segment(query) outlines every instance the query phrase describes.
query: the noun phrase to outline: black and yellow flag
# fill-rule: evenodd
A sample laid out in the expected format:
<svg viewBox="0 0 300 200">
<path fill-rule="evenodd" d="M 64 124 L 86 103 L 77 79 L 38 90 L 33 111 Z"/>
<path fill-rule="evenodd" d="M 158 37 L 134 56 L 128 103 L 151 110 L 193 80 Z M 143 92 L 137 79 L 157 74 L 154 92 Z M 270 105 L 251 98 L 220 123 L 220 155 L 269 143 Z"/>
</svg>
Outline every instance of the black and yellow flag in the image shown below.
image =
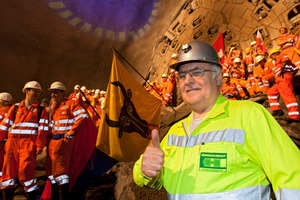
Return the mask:
<svg viewBox="0 0 300 200">
<path fill-rule="evenodd" d="M 158 128 L 160 124 L 161 101 L 151 95 L 133 78 L 114 53 L 111 72 L 109 83 L 107 89 L 104 106 L 102 113 L 101 123 L 100 123 L 96 145 L 97 148 L 111 157 L 119 161 L 136 161 L 150 142 L 151 132 L 152 128 Z"/>
</svg>

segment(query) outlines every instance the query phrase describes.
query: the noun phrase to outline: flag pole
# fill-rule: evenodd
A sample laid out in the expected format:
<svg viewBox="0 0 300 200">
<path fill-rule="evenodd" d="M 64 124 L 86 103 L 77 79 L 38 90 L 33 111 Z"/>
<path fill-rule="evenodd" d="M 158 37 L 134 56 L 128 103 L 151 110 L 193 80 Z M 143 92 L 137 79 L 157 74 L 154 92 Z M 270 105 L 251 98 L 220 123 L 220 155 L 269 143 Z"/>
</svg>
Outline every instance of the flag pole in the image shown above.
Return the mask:
<svg viewBox="0 0 300 200">
<path fill-rule="evenodd" d="M 148 81 L 133 67 L 120 53 L 112 46 L 113 51 L 117 53 L 132 69 L 146 82 Z M 159 94 L 162 98 L 163 99 L 164 99 L 162 95 L 151 85 L 149 84 L 152 88 L 153 89 L 158 93 L 156 94 Z M 176 114 L 176 111 L 173 107 L 173 106 L 168 103 L 166 104 L 169 105 L 174 111 Z"/>
<path fill-rule="evenodd" d="M 83 96 L 86 100 L 87 101 L 89 106 L 91 106 L 91 107 L 97 116 L 101 119 L 101 117 L 97 112 L 93 106 L 92 106 L 90 101 L 89 100 L 85 95 L 83 91 L 78 87 L 78 88 L 80 92 L 82 96 L 83 94 Z"/>
</svg>

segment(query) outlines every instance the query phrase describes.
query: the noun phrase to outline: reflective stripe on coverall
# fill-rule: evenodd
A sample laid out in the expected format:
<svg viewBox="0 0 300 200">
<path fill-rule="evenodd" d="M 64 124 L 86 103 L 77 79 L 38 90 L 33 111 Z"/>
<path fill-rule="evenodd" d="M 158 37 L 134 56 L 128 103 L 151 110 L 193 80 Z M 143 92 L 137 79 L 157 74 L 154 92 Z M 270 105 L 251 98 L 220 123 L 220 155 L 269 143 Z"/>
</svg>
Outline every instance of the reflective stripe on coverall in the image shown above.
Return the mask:
<svg viewBox="0 0 300 200">
<path fill-rule="evenodd" d="M 135 163 L 133 174 L 135 183 L 141 187 L 146 186 L 149 188 L 153 188 L 159 189 L 163 186 L 168 193 L 169 199 L 183 200 L 185 199 L 194 200 L 198 199 L 247 200 L 259 199 L 270 200 L 270 186 L 272 185 L 274 191 L 277 199 L 285 200 L 298 199 L 300 195 L 300 186 L 299 182 L 300 178 L 300 151 L 270 113 L 262 105 L 249 101 L 230 101 L 220 95 L 213 107 L 204 117 L 198 127 L 192 131 L 189 138 L 188 133 L 193 113 L 188 117 L 173 125 L 161 143 L 161 147 L 164 152 L 164 166 L 157 177 L 151 178 L 144 175 L 141 170 L 141 163 L 143 156 Z"/>
<path fill-rule="evenodd" d="M 39 106 L 38 102 L 33 103 L 28 110 L 26 109 L 23 99 L 15 113 L 15 104 L 10 109 L 7 115 L 0 125 L 0 140 L 4 139 L 8 133 L 8 138 L 5 145 L 5 151 L 2 181 L 2 189 L 10 188 L 14 187 L 15 179 L 19 178 L 20 183 L 23 184 L 26 192 L 30 192 L 37 189 L 37 180 L 35 176 L 36 160 L 36 151 L 42 151 L 46 143 L 48 132 L 48 117 L 46 109 L 43 109 L 39 122 L 38 119 L 38 110 Z"/>
<path fill-rule="evenodd" d="M 52 175 L 58 184 L 60 185 L 69 183 L 69 179 L 70 165 L 71 155 L 74 144 L 74 139 L 64 139 L 64 134 L 68 132 L 72 135 L 76 134 L 75 133 L 81 126 L 88 117 L 86 110 L 80 106 L 77 102 L 73 100 L 69 100 L 65 99 L 57 109 L 51 117 L 50 127 L 51 127 L 52 138 L 49 144 L 49 156 L 51 160 L 51 165 L 46 168 L 47 174 L 48 176 Z"/>
<path fill-rule="evenodd" d="M 2 170 L 4 159 L 5 150 L 4 149 L 5 143 L 7 139 L 5 137 L 5 139 L 0 141 L 0 179 L 2 175 Z M 5 117 L 6 116 L 8 111 L 10 107 L 11 106 L 6 106 L 8 107 L 4 107 L 0 109 L 0 124 L 1 122 Z M 0 184 L 0 189 L 1 187 L 1 182 Z"/>
</svg>

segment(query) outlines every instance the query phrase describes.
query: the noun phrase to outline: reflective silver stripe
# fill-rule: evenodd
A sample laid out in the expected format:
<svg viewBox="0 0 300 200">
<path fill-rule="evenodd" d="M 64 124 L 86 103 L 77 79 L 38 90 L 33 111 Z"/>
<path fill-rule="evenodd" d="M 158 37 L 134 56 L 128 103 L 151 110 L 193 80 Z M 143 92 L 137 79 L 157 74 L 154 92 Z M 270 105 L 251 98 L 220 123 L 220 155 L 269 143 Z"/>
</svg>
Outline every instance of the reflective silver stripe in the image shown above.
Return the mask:
<svg viewBox="0 0 300 200">
<path fill-rule="evenodd" d="M 0 119 L 2 119 L 3 118 L 0 114 Z"/>
<path fill-rule="evenodd" d="M 9 120 L 10 119 L 5 119 L 5 123 L 9 124 L 11 127 L 13 125 L 13 121 Z"/>
<path fill-rule="evenodd" d="M 299 115 L 299 112 L 297 111 L 293 112 L 288 112 L 289 117 L 291 115 Z"/>
<path fill-rule="evenodd" d="M 69 183 L 69 176 L 65 174 L 60 176 L 59 175 L 56 179 L 55 177 L 56 182 L 60 185 Z"/>
<path fill-rule="evenodd" d="M 29 189 L 24 188 L 25 192 L 31 192 L 38 189 L 37 183 L 35 186 L 34 184 L 34 186 L 29 188 Z"/>
<path fill-rule="evenodd" d="M 76 121 L 80 118 L 88 118 L 88 115 L 86 114 L 82 114 L 78 116 L 75 118 L 75 122 Z"/>
<path fill-rule="evenodd" d="M 194 147 L 194 146 L 202 144 L 203 142 L 205 143 L 218 142 L 223 141 L 241 144 L 243 145 L 244 143 L 245 135 L 245 131 L 240 129 L 224 129 L 226 130 L 221 130 L 204 133 L 200 133 L 196 135 L 191 135 L 188 141 L 187 147 Z M 168 138 L 168 146 L 174 146 L 185 147 L 188 138 L 187 136 L 169 135 Z"/>
<path fill-rule="evenodd" d="M 279 106 L 281 104 L 277 103 L 270 103 L 270 106 L 274 106 L 278 105 Z"/>
<path fill-rule="evenodd" d="M 40 123 L 48 123 L 48 120 L 44 119 L 40 119 L 39 122 Z"/>
<path fill-rule="evenodd" d="M 74 112 L 73 113 L 74 117 L 75 116 L 85 111 L 84 109 L 80 109 Z"/>
<path fill-rule="evenodd" d="M 0 176 L 2 176 L 2 172 L 0 172 Z"/>
<path fill-rule="evenodd" d="M 32 179 L 23 183 L 25 187 L 27 187 L 33 184 L 37 183 L 37 179 Z"/>
<path fill-rule="evenodd" d="M 276 96 L 268 96 L 268 99 L 278 99 L 278 97 Z"/>
<path fill-rule="evenodd" d="M 48 126 L 39 126 L 38 130 L 43 130 L 48 131 L 49 130 Z"/>
<path fill-rule="evenodd" d="M 219 199 L 226 200 L 257 200 L 255 199 L 264 200 L 270 200 L 270 186 L 251 186 L 253 187 L 249 187 L 233 190 L 223 192 L 215 193 L 202 193 L 194 194 L 169 194 L 168 192 L 168 199 L 171 200 L 200 200 L 198 199 L 205 200 Z"/>
<path fill-rule="evenodd" d="M 49 181 L 50 179 L 51 184 L 56 184 L 56 182 L 53 175 L 49 175 L 51 176 L 48 176 Z"/>
<path fill-rule="evenodd" d="M 288 108 L 294 106 L 298 106 L 298 104 L 296 103 L 289 103 L 291 104 L 287 104 L 286 107 Z"/>
<path fill-rule="evenodd" d="M 8 131 L 9 128 L 5 126 L 1 125 L 0 124 L 0 129 L 6 131 Z"/>
<path fill-rule="evenodd" d="M 17 129 L 11 129 L 9 133 L 16 134 L 37 134 L 37 131 L 35 130 L 31 130 Z"/>
<path fill-rule="evenodd" d="M 10 179 L 2 182 L 2 187 L 7 186 L 14 186 L 15 184 L 15 180 L 14 179 Z"/>
<path fill-rule="evenodd" d="M 300 195 L 300 190 L 298 189 L 291 189 L 284 188 L 277 190 L 275 193 L 276 199 L 279 200 L 286 200 L 299 199 Z"/>
<path fill-rule="evenodd" d="M 36 123 L 27 122 L 23 122 L 21 123 L 15 124 L 11 127 L 30 127 L 37 128 L 38 126 L 38 124 Z"/>
<path fill-rule="evenodd" d="M 71 129 L 73 127 L 71 126 L 66 126 L 62 127 L 53 127 L 53 130 L 58 131 L 66 131 Z"/>
<path fill-rule="evenodd" d="M 71 123 L 75 123 L 75 120 L 73 119 L 63 119 L 65 120 L 60 120 L 53 122 L 54 121 L 50 122 L 53 124 L 54 122 L 55 126 L 57 124 L 67 123 L 70 124 Z"/>
</svg>

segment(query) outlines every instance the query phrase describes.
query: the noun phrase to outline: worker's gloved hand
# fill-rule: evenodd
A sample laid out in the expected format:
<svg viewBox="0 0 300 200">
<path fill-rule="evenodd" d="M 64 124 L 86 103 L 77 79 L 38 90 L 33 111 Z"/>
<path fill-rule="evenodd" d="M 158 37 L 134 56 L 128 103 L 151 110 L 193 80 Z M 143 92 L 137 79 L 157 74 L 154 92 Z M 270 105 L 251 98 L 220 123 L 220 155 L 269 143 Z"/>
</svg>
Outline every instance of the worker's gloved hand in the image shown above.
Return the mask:
<svg viewBox="0 0 300 200">
<path fill-rule="evenodd" d="M 164 153 L 160 146 L 159 135 L 157 128 L 152 131 L 152 144 L 146 148 L 145 152 L 144 153 L 142 162 L 141 169 L 144 174 L 149 177 L 156 177 L 160 171 L 163 165 L 164 161 Z"/>
<path fill-rule="evenodd" d="M 74 138 L 74 134 L 70 134 L 68 131 L 67 133 L 65 133 L 64 137 L 65 139 L 69 139 Z"/>
</svg>

